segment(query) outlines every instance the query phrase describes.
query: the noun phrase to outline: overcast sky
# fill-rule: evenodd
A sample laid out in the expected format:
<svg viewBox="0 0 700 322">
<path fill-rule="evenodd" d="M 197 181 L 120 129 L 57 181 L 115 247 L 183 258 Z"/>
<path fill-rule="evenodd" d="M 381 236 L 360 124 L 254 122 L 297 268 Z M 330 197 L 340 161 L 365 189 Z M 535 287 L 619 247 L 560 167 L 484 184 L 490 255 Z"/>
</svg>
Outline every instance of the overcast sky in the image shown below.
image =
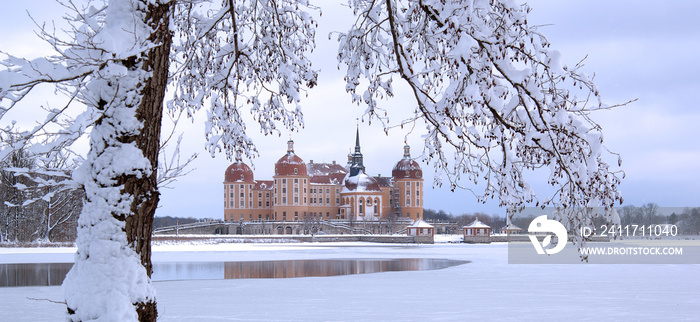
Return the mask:
<svg viewBox="0 0 700 322">
<path fill-rule="evenodd" d="M 527 1 L 533 9 L 528 20 L 530 24 L 543 25 L 540 30 L 549 38 L 553 48 L 562 51 L 564 62 L 573 65 L 587 55 L 584 72 L 593 75 L 605 101 L 611 105 L 638 98 L 628 106 L 592 115 L 603 126 L 606 147 L 622 155 L 626 177 L 621 187 L 626 204 L 639 205 L 650 201 L 668 207 L 700 206 L 700 116 L 696 97 L 700 89 L 698 53 L 700 49 L 700 1 L 545 1 Z M 319 83 L 302 102 L 306 128 L 290 135 L 296 143 L 296 153 L 306 161 L 345 163 L 348 151 L 354 144 L 356 119 L 362 117 L 365 108 L 352 104 L 336 62 L 337 43 L 327 37 L 329 31 L 347 30 L 352 20 L 351 12 L 332 1 L 314 1 L 322 4 L 323 14 L 320 18 L 314 64 L 320 70 Z M 230 161 L 221 154 L 212 159 L 205 150 L 201 116 L 193 123 L 181 124 L 179 130 L 185 133 L 183 154 L 200 153 L 193 172 L 178 181 L 173 189 L 163 189 L 158 215 L 223 218 L 222 188 L 223 174 Z M 33 26 L 26 13 L 28 9 L 39 22 L 60 19 L 62 8 L 46 0 L 4 0 L 0 18 L 0 50 L 19 56 L 34 57 L 45 54 L 46 47 L 34 40 Z M 394 165 L 401 157 L 405 135 L 416 158 L 421 152 L 420 127 L 412 133 L 398 129 L 385 136 L 380 125 L 360 122 L 360 138 L 368 174 L 389 176 Z M 503 215 L 504 211 L 494 202 L 479 204 L 469 192 L 436 188 L 426 189 L 424 203 L 427 208 L 442 209 L 453 214 L 478 212 Z M 289 132 L 279 137 L 254 137 L 261 156 L 254 160 L 255 179 L 272 179 L 274 162 L 284 154 Z M 399 89 L 398 97 L 382 103 L 396 122 L 414 107 L 411 97 Z M 535 189 L 546 192 L 546 177 L 532 178 Z M 432 168 L 422 162 L 427 186 L 432 182 Z M 53 100 L 50 94 L 37 99 L 38 104 Z M 252 123 L 248 131 L 259 132 Z"/>
</svg>

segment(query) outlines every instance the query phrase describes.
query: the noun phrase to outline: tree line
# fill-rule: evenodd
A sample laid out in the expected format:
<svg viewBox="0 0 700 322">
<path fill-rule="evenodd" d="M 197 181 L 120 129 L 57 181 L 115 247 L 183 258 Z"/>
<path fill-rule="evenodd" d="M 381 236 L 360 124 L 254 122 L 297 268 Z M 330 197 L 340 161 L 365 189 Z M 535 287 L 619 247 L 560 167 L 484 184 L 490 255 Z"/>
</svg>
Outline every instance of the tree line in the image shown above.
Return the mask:
<svg viewBox="0 0 700 322">
<path fill-rule="evenodd" d="M 674 212 L 669 215 L 660 212 L 661 208 L 657 203 L 648 203 L 641 206 L 627 205 L 616 209 L 620 220 L 619 225 L 623 226 L 630 225 L 646 226 L 653 225 L 671 224 L 677 226 L 679 234 L 688 235 L 696 235 L 700 234 L 700 207 L 686 207 L 682 211 Z M 506 217 L 495 214 L 489 215 L 481 212 L 469 213 L 454 215 L 443 210 L 424 209 L 424 220 L 431 222 L 454 222 L 458 229 L 471 223 L 476 219 L 490 226 L 493 232 L 498 233 L 502 227 L 506 226 Z M 530 222 L 537 216 L 524 214 L 515 216 L 511 220 L 511 222 L 526 232 Z M 593 222 L 596 227 L 606 224 L 602 217 L 597 217 Z"/>
<path fill-rule="evenodd" d="M 75 241 L 78 215 L 82 209 L 83 189 L 73 189 L 55 183 L 69 179 L 72 171 L 63 161 L 59 164 L 40 164 L 37 159 L 28 158 L 25 148 L 14 151 L 6 158 L 0 161 L 0 242 L 7 243 L 48 242 L 70 242 Z"/>
</svg>

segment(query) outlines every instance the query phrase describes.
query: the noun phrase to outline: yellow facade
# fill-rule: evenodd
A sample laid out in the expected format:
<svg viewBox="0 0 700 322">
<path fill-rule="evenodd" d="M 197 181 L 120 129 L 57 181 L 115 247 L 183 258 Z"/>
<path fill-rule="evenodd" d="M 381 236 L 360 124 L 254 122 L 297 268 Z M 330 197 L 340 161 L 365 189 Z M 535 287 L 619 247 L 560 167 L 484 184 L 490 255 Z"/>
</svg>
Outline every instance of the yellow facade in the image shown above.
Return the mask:
<svg viewBox="0 0 700 322">
<path fill-rule="evenodd" d="M 416 162 L 410 159 L 408 146 L 404 147 L 404 158 L 395 165 L 392 177 L 372 177 L 365 174 L 359 147 L 359 133 L 357 134 L 355 154 L 349 156 L 348 164 L 344 166 L 334 163 L 306 163 L 294 153 L 293 141 L 288 141 L 288 151 L 275 165 L 275 174 L 271 180 L 256 181 L 251 170 L 239 158 L 226 169 L 224 184 L 224 220 L 236 222 L 241 221 L 287 221 L 332 220 L 375 221 L 404 218 L 421 219 L 423 212 L 423 185 L 422 172 Z"/>
</svg>

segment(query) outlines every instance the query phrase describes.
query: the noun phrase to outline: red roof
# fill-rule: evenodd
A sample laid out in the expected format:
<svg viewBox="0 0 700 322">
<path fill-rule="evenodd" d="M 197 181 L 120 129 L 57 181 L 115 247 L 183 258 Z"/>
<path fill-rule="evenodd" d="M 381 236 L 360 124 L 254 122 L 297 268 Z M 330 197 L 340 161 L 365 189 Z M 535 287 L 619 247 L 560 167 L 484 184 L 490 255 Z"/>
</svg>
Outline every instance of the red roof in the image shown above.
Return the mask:
<svg viewBox="0 0 700 322">
<path fill-rule="evenodd" d="M 386 177 L 376 176 L 378 177 L 374 177 L 374 178 L 378 183 L 380 187 L 393 187 L 393 182 L 391 177 Z"/>
<path fill-rule="evenodd" d="M 253 183 L 254 179 L 253 173 L 249 166 L 242 162 L 238 161 L 232 164 L 226 169 L 224 182 L 240 182 Z"/>
<path fill-rule="evenodd" d="M 315 163 L 311 162 L 306 165 L 307 169 L 307 173 L 311 176 L 326 175 L 336 173 L 341 173 L 344 175 L 347 171 L 344 166 L 336 163 Z"/>
<path fill-rule="evenodd" d="M 408 178 L 409 179 L 422 179 L 422 171 L 420 166 L 417 162 L 413 160 L 408 158 L 404 158 L 397 163 L 394 167 L 392 171 L 392 176 L 396 179 Z"/>
<path fill-rule="evenodd" d="M 307 176 L 307 171 L 306 166 L 302 159 L 296 155 L 292 152 L 286 154 L 275 163 L 275 175 L 285 176 L 288 175 L 292 175 Z"/>
<path fill-rule="evenodd" d="M 333 184 L 337 185 L 342 184 L 344 176 L 347 174 L 343 173 L 330 173 L 332 174 L 322 175 L 318 175 L 312 176 L 310 177 L 310 181 L 311 183 L 320 184 Z"/>
</svg>

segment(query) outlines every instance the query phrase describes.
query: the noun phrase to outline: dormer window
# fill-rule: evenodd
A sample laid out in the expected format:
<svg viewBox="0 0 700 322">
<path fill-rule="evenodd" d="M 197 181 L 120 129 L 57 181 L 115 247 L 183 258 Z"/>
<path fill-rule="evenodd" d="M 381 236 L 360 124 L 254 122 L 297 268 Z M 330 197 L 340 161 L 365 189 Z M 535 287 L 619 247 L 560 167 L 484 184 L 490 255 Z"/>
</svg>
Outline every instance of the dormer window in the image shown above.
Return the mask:
<svg viewBox="0 0 700 322">
<path fill-rule="evenodd" d="M 242 173 L 240 179 L 242 181 L 244 180 L 244 176 Z"/>
<path fill-rule="evenodd" d="M 296 168 L 294 168 L 294 174 L 297 174 L 298 173 L 298 169 Z"/>
</svg>

